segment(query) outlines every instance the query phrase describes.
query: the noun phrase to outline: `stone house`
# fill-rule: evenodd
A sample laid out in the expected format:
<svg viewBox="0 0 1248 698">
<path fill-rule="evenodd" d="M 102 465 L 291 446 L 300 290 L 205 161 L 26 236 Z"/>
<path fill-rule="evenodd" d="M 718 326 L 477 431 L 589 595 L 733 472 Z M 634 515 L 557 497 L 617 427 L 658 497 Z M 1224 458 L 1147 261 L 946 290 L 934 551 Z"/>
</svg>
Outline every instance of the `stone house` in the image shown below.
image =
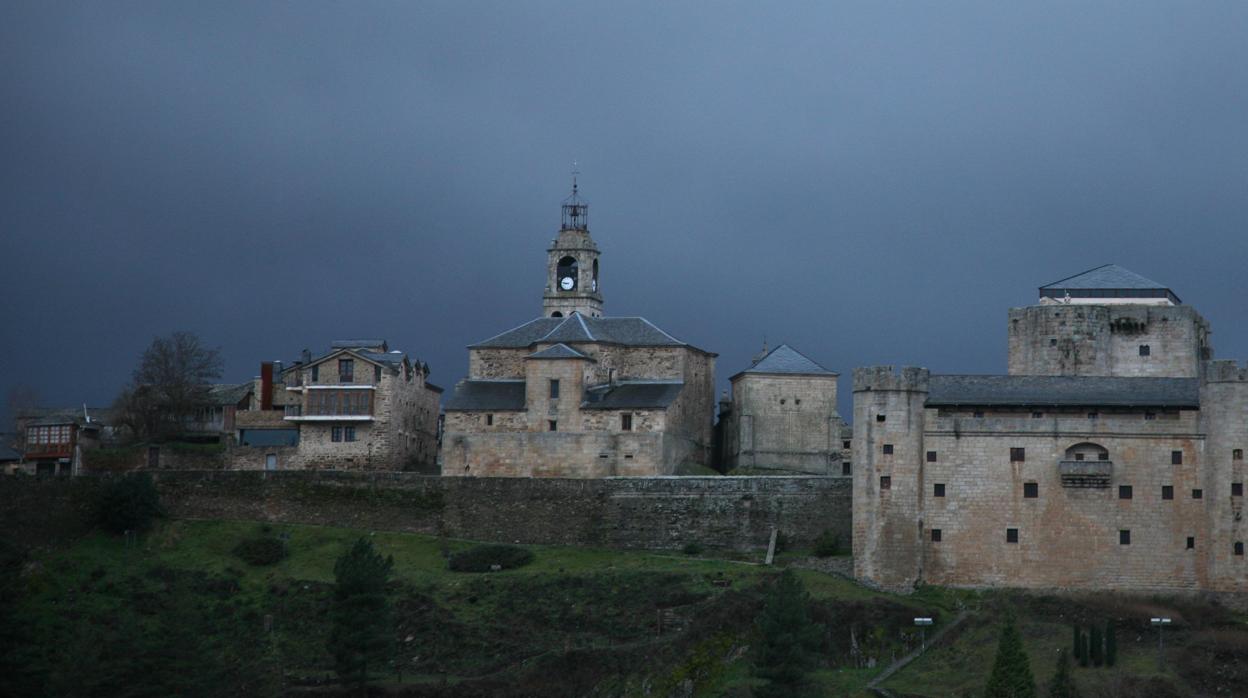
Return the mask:
<svg viewBox="0 0 1248 698">
<path fill-rule="evenodd" d="M 1111 264 L 1042 288 L 1039 305 L 1009 311 L 1010 362 L 1008 375 L 938 375 L 921 368 L 867 367 L 854 372 L 854 551 L 856 576 L 889 589 L 908 590 L 920 583 L 975 587 L 994 586 L 1094 589 L 1248 591 L 1247 527 L 1242 521 L 1248 425 L 1248 371 L 1229 361 L 1212 361 L 1208 324 L 1169 289 Z"/>
<path fill-rule="evenodd" d="M 587 228 L 587 207 L 573 187 L 573 195 L 564 202 L 561 230 L 549 249 L 542 316 L 469 347 L 469 376 L 458 384 L 446 405 L 441 465 L 443 476 L 598 477 L 617 475 L 669 475 L 705 466 L 710 458 L 714 404 L 714 354 L 680 341 L 642 317 L 605 317 L 599 277 L 599 252 Z"/>
<path fill-rule="evenodd" d="M 102 419 L 110 413 L 106 408 L 34 408 L 20 412 L 14 417 L 18 435 L 12 448 L 22 456 L 12 467 L 31 474 L 46 475 L 74 475 L 82 472 L 85 452 L 99 447 L 107 429 Z"/>
<path fill-rule="evenodd" d="M 786 474 L 849 475 L 851 459 L 848 443 L 852 433 L 837 411 L 838 374 L 825 368 L 785 343 L 756 355 L 750 366 L 731 377 L 731 399 L 720 404 L 722 469 L 740 474 Z"/>
</svg>

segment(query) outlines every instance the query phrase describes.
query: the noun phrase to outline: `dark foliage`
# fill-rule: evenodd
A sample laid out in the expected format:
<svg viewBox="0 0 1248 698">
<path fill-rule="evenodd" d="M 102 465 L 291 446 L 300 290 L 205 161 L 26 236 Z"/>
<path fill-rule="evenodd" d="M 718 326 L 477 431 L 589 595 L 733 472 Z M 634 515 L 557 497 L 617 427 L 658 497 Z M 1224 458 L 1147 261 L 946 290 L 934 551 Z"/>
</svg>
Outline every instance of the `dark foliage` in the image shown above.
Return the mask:
<svg viewBox="0 0 1248 698">
<path fill-rule="evenodd" d="M 816 666 L 817 658 L 815 652 L 821 643 L 823 628 L 811 620 L 808 595 L 799 579 L 789 569 L 782 573 L 769 593 L 758 623 L 759 645 L 754 663 L 754 675 L 768 680 L 768 684 L 755 690 L 755 695 L 764 698 L 799 695 L 805 686 L 807 673 Z"/>
<path fill-rule="evenodd" d="M 233 551 L 234 554 L 252 566 L 265 566 L 275 564 L 286 558 L 289 553 L 284 542 L 276 537 L 263 536 L 259 537 L 246 539 L 237 544 Z"/>
<path fill-rule="evenodd" d="M 824 530 L 816 541 L 813 552 L 815 556 L 823 558 L 839 555 L 842 551 L 840 538 L 838 534 L 830 530 Z"/>
<path fill-rule="evenodd" d="M 138 473 L 110 480 L 104 487 L 97 505 L 97 523 L 107 531 L 118 534 L 127 531 L 143 531 L 149 528 L 155 519 L 164 515 L 159 499 L 159 495 L 150 476 L 145 473 Z"/>
<path fill-rule="evenodd" d="M 219 350 L 205 347 L 195 333 L 180 331 L 167 336 L 155 338 L 144 352 L 128 386 L 119 395 L 114 406 L 120 425 L 128 428 L 135 438 L 163 440 L 178 434 L 196 412 L 210 405 L 209 383 L 221 376 L 222 362 Z"/>
<path fill-rule="evenodd" d="M 1071 672 L 1071 664 L 1070 655 L 1065 650 L 1060 650 L 1055 674 L 1048 687 L 1048 698 L 1079 698 L 1079 694 Z"/>
<path fill-rule="evenodd" d="M 704 551 L 701 545 L 695 542 L 686 543 L 682 548 L 682 553 L 686 555 L 693 556 L 699 555 Z"/>
<path fill-rule="evenodd" d="M 383 557 L 376 551 L 368 538 L 360 538 L 335 564 L 335 584 L 330 615 L 332 624 L 327 647 L 334 660 L 335 670 L 343 684 L 363 689 L 368 683 L 370 670 L 375 671 L 385 667 L 394 652 L 394 616 L 386 589 L 394 564 L 392 556 Z"/>
<path fill-rule="evenodd" d="M 1021 636 L 1017 628 L 1012 614 L 1009 614 L 1003 627 L 993 668 L 984 693 L 985 698 L 1033 698 L 1035 694 L 1035 683 L 1023 645 Z"/>
<path fill-rule="evenodd" d="M 1111 619 L 1106 622 L 1105 637 L 1105 665 L 1112 668 L 1116 663 L 1117 659 L 1117 645 L 1114 621 Z"/>
<path fill-rule="evenodd" d="M 1104 662 L 1104 648 L 1101 630 L 1098 625 L 1093 624 L 1090 630 L 1089 649 L 1089 658 L 1092 665 L 1096 667 L 1102 666 Z"/>
<path fill-rule="evenodd" d="M 534 559 L 533 553 L 526 549 L 513 546 L 497 544 L 488 544 L 474 547 L 451 555 L 448 561 L 449 570 L 459 572 L 485 572 L 518 568 L 528 564 Z"/>
</svg>

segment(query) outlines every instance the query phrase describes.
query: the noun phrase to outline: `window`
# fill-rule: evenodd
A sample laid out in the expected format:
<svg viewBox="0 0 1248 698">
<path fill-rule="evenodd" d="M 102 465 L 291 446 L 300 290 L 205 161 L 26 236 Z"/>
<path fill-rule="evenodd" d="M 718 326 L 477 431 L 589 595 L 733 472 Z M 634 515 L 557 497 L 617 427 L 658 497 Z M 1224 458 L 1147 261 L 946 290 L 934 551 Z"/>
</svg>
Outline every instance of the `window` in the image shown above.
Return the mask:
<svg viewBox="0 0 1248 698">
<path fill-rule="evenodd" d="M 852 442 L 850 441 L 843 441 L 843 448 L 846 449 L 850 449 L 852 446 Z"/>
<path fill-rule="evenodd" d="M 548 431 L 553 432 L 557 431 L 557 420 L 548 420 Z"/>
<path fill-rule="evenodd" d="M 1243 461 L 1243 449 L 1233 449 L 1232 454 L 1232 460 L 1237 461 Z"/>
<path fill-rule="evenodd" d="M 1133 499 L 1133 491 L 1131 485 L 1119 485 L 1119 499 Z"/>
<path fill-rule="evenodd" d="M 937 451 L 926 451 L 926 462 L 933 463 L 937 461 Z"/>
<path fill-rule="evenodd" d="M 894 453 L 894 448 L 892 444 L 884 444 L 882 448 L 882 453 L 885 455 L 890 455 Z"/>
<path fill-rule="evenodd" d="M 1144 357 L 1148 357 L 1151 353 L 1151 349 L 1149 345 L 1139 345 L 1139 356 Z"/>
<path fill-rule="evenodd" d="M 945 483 L 934 483 L 934 488 L 933 497 L 945 497 Z"/>
<path fill-rule="evenodd" d="M 1034 482 L 1024 483 L 1024 498 L 1038 498 L 1038 483 Z"/>
<path fill-rule="evenodd" d="M 1178 465 L 1183 463 L 1183 451 L 1172 451 L 1171 456 L 1171 461 L 1172 465 Z"/>
<path fill-rule="evenodd" d="M 1089 412 L 1086 417 L 1090 420 L 1095 420 L 1099 418 L 1099 417 L 1098 413 L 1094 412 Z"/>
<path fill-rule="evenodd" d="M 1075 453 L 1074 456 L 1076 461 L 1080 461 L 1084 460 L 1084 458 L 1085 454 L 1081 453 Z"/>
<path fill-rule="evenodd" d="M 891 476 L 880 476 L 880 490 L 887 490 L 891 489 Z"/>
<path fill-rule="evenodd" d="M 1236 482 L 1231 484 L 1231 497 L 1243 497 L 1243 482 Z"/>
<path fill-rule="evenodd" d="M 1056 346 L 1057 344 L 1057 340 L 1054 336 L 1054 338 L 1050 338 L 1050 346 Z"/>
<path fill-rule="evenodd" d="M 621 429 L 624 431 L 631 431 L 633 424 L 633 417 L 631 413 L 621 414 Z"/>
<path fill-rule="evenodd" d="M 1235 556 L 1244 556 L 1244 542 L 1235 542 L 1233 550 Z"/>
<path fill-rule="evenodd" d="M 1174 496 L 1174 490 L 1172 485 L 1166 485 L 1161 487 L 1161 498 L 1164 500 L 1173 500 Z"/>
<path fill-rule="evenodd" d="M 886 421 L 886 415 L 884 414 L 877 414 L 876 417 L 876 422 L 877 422 L 881 423 Z"/>
<path fill-rule="evenodd" d="M 842 464 L 842 475 L 847 476 L 852 475 L 852 464 L 848 461 L 844 461 Z"/>
<path fill-rule="evenodd" d="M 982 411 L 974 411 L 973 413 L 973 417 L 976 418 L 983 418 L 984 416 L 984 412 Z"/>
<path fill-rule="evenodd" d="M 485 415 L 486 425 L 488 426 L 492 426 L 494 422 L 494 415 L 492 414 Z"/>
<path fill-rule="evenodd" d="M 339 359 L 338 363 L 339 371 L 339 379 L 343 382 L 353 382 L 353 367 L 354 363 L 352 359 Z"/>
<path fill-rule="evenodd" d="M 942 538 L 942 529 L 931 529 L 931 542 L 941 542 Z"/>
<path fill-rule="evenodd" d="M 799 398 L 795 398 L 794 401 L 795 405 L 800 405 L 801 403 L 801 399 Z"/>
<path fill-rule="evenodd" d="M 354 442 L 356 438 L 355 426 L 347 426 L 343 428 L 344 436 L 344 441 L 349 442 Z"/>
<path fill-rule="evenodd" d="M 315 365 L 311 367 L 311 380 L 316 383 L 319 379 L 319 365 Z"/>
<path fill-rule="evenodd" d="M 1043 418 L 1043 412 L 1035 411 L 1034 410 L 1031 414 L 1032 419 L 1036 419 Z"/>
<path fill-rule="evenodd" d="M 1153 412 L 1144 412 L 1144 420 L 1148 421 L 1152 421 L 1156 419 L 1156 414 Z"/>
<path fill-rule="evenodd" d="M 342 427 L 338 426 L 334 426 L 331 430 L 331 441 L 336 442 L 342 442 Z"/>
<path fill-rule="evenodd" d="M 560 388 L 559 379 L 549 379 L 549 399 L 559 399 Z"/>
<path fill-rule="evenodd" d="M 1103 451 L 1103 452 L 1098 453 L 1098 460 L 1103 461 L 1109 461 L 1109 456 L 1108 452 Z"/>
<path fill-rule="evenodd" d="M 1192 489 L 1192 499 L 1203 499 L 1203 489 Z"/>
<path fill-rule="evenodd" d="M 381 382 L 382 374 L 382 370 L 380 366 L 374 366 L 374 382 L 379 384 Z"/>
<path fill-rule="evenodd" d="M 1119 541 L 1120 545 L 1130 545 L 1131 541 L 1131 534 L 1130 530 L 1119 530 Z"/>
<path fill-rule="evenodd" d="M 1190 536 L 1186 538 L 1186 549 L 1194 549 L 1195 545 L 1195 538 Z"/>
<path fill-rule="evenodd" d="M 781 397 L 779 401 L 781 405 L 787 404 L 786 403 L 786 399 Z"/>
<path fill-rule="evenodd" d="M 1018 528 L 1007 528 L 1006 533 L 1006 543 L 1018 543 L 1019 537 Z"/>
<path fill-rule="evenodd" d="M 1025 448 L 1021 447 L 1010 447 L 1010 462 L 1025 462 Z"/>
</svg>

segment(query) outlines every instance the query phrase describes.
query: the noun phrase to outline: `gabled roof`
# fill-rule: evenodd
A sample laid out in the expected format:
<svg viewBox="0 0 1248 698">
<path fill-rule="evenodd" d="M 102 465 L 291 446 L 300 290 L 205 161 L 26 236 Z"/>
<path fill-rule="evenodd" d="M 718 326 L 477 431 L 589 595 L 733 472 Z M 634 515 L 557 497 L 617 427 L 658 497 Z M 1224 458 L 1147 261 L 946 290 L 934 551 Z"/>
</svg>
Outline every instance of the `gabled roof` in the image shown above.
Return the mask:
<svg viewBox="0 0 1248 698">
<path fill-rule="evenodd" d="M 1199 408 L 1199 378 L 1183 378 L 1064 376 L 965 375 L 931 375 L 926 406 L 1053 406 L 1086 407 L 1152 407 Z"/>
<path fill-rule="evenodd" d="M 236 404 L 241 401 L 249 394 L 253 391 L 253 383 L 249 380 L 248 382 L 236 384 L 218 384 L 210 386 L 209 391 L 209 398 L 213 405 L 229 405 Z"/>
<path fill-rule="evenodd" d="M 367 362 L 383 366 L 387 368 L 394 369 L 403 362 L 404 353 L 379 353 L 366 351 L 358 349 L 340 348 L 331 351 L 304 364 L 299 364 L 293 368 L 303 369 L 316 365 L 345 354 L 359 358 Z"/>
<path fill-rule="evenodd" d="M 573 349 L 565 344 L 560 343 L 529 355 L 525 358 L 532 359 L 544 360 L 553 359 L 582 359 L 597 362 L 595 359 Z"/>
<path fill-rule="evenodd" d="M 388 345 L 385 339 L 343 339 L 331 341 L 331 349 L 370 349 L 378 347 L 388 351 Z"/>
<path fill-rule="evenodd" d="M 89 423 L 84 416 L 83 406 L 77 407 L 64 407 L 58 408 L 40 407 L 23 409 L 15 415 L 16 419 L 30 426 L 56 425 L 71 424 L 84 425 L 88 424 L 97 425 L 110 421 L 113 415 L 113 408 L 87 407 L 86 412 L 90 419 Z"/>
<path fill-rule="evenodd" d="M 592 388 L 586 391 L 585 399 L 582 404 L 582 409 L 665 409 L 676 400 L 684 386 L 683 382 L 652 382 L 636 381 Z"/>
<path fill-rule="evenodd" d="M 1169 297 L 1178 304 L 1178 298 L 1169 287 L 1115 264 L 1105 264 L 1069 277 L 1039 287 L 1041 297 L 1059 298 L 1065 292 L 1071 292 L 1072 297 L 1094 297 L 1100 295 L 1108 297 Z"/>
<path fill-rule="evenodd" d="M 524 410 L 526 405 L 525 380 L 462 380 L 456 386 L 445 406 L 445 410 L 452 411 L 497 410 L 501 411 L 516 410 Z"/>
<path fill-rule="evenodd" d="M 823 367 L 786 344 L 781 344 L 756 361 L 748 368 L 731 377 L 731 381 L 744 374 L 779 374 L 825 376 L 835 377 L 840 375 Z"/>
<path fill-rule="evenodd" d="M 574 312 L 564 318 L 539 318 L 470 346 L 469 348 L 526 348 L 539 343 L 603 343 L 630 346 L 665 346 L 684 347 L 704 351 L 671 336 L 644 318 L 638 317 L 614 317 L 592 318 Z"/>
</svg>

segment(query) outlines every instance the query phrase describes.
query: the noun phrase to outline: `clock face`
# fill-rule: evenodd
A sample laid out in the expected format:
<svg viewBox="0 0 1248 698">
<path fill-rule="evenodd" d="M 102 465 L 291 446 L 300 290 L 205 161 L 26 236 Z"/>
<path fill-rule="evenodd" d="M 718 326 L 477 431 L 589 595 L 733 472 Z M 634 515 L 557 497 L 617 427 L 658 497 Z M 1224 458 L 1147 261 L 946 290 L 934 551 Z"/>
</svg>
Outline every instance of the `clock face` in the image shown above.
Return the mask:
<svg viewBox="0 0 1248 698">
<path fill-rule="evenodd" d="M 574 279 L 569 276 L 561 278 L 560 285 L 563 290 L 571 290 L 574 285 Z"/>
</svg>

